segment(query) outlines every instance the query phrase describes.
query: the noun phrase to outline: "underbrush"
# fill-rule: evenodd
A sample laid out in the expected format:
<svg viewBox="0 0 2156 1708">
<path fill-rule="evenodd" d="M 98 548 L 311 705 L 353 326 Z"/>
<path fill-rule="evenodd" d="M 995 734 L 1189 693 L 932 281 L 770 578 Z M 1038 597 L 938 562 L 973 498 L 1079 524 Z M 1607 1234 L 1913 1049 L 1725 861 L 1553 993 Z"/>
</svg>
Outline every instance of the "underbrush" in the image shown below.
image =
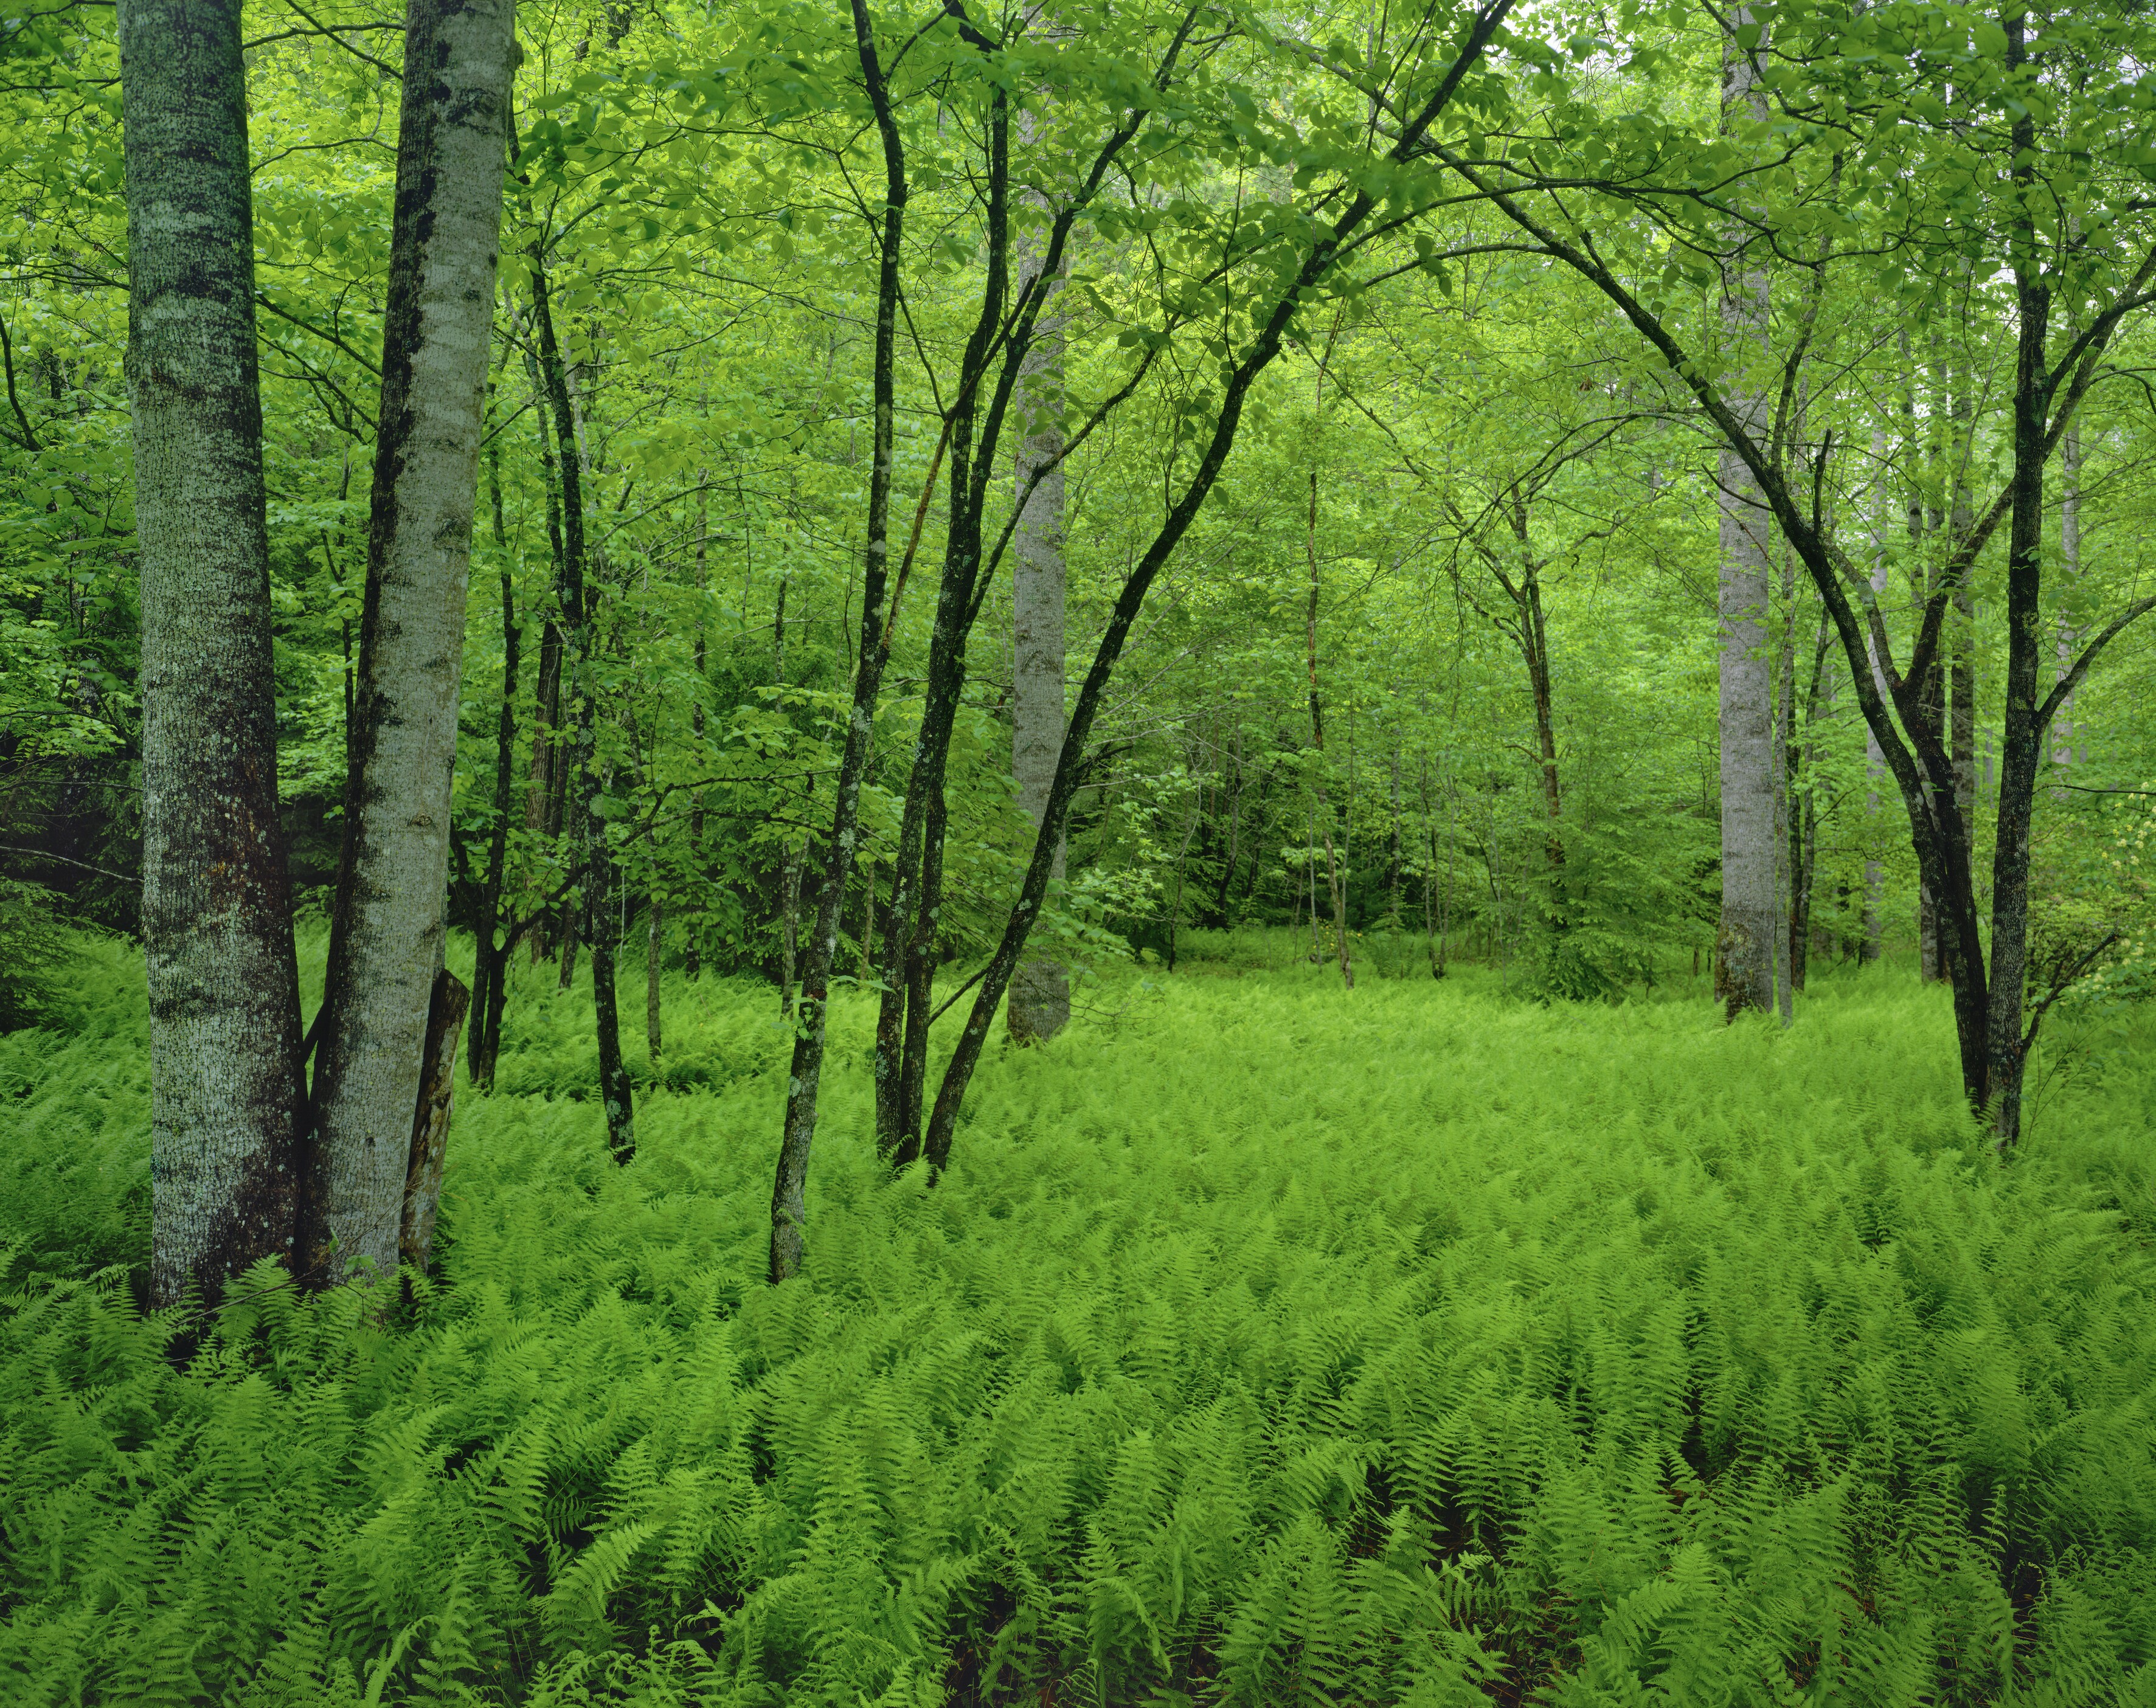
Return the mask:
<svg viewBox="0 0 2156 1708">
<path fill-rule="evenodd" d="M 167 1363 L 170 1321 L 136 1311 L 126 1278 L 146 1246 L 146 1079 L 137 965 L 100 950 L 80 1032 L 0 1039 L 0 1208 L 13 1248 L 0 1295 L 0 1697 L 12 1702 L 1216 1703 L 2156 1703 L 2156 1156 L 2148 1136 L 2148 1038 L 2132 1020 L 2067 1038 L 2023 1156 L 1998 1165 L 1959 1107 L 1943 998 L 1881 974 L 1825 982 L 1793 1030 L 1721 1025 L 1706 1002 L 1583 1008 L 1504 1002 L 1485 976 L 1335 987 L 1260 965 L 1111 972 L 1054 1046 L 990 1054 L 942 1182 L 881 1177 L 870 1141 L 865 1003 L 841 1003 L 811 1185 L 810 1268 L 781 1290 L 760 1284 L 787 1040 L 767 988 L 668 982 L 664 1088 L 640 1101 L 636 1163 L 608 1162 L 572 1001 L 521 991 L 491 1100 L 460 1091 L 444 1198 L 443 1265 L 407 1316 L 378 1323 L 356 1293 L 301 1299 L 264 1269 L 184 1374 Z"/>
</svg>

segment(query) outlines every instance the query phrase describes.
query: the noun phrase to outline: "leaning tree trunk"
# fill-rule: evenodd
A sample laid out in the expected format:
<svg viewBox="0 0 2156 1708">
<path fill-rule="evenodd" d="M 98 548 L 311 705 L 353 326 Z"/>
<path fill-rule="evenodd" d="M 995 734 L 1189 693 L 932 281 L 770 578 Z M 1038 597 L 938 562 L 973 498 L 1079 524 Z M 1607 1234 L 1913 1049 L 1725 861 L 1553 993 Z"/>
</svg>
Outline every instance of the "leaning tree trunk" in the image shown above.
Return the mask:
<svg viewBox="0 0 2156 1708">
<path fill-rule="evenodd" d="M 1717 992 L 1732 1018 L 1746 1009 L 1769 1012 L 1774 1002 L 1776 818 L 1776 771 L 1766 624 L 1770 521 L 1749 468 L 1733 449 L 1725 445 L 1719 454 L 1719 712 L 1722 895 L 1715 970 Z M 1742 239 L 1724 263 L 1721 316 L 1724 346 L 1737 366 L 1756 362 L 1768 337 L 1768 283 L 1764 265 Z M 1765 105 L 1753 63 L 1732 39 L 1724 47 L 1722 102 L 1725 130 L 1739 114 L 1750 123 L 1763 121 Z M 1742 381 L 1731 408 L 1755 439 L 1764 420 L 1764 401 L 1757 376 Z M 1748 8 L 1731 13 L 1738 28 L 1753 21 Z"/>
<path fill-rule="evenodd" d="M 515 49 L 512 0 L 412 0 L 408 8 L 396 197 L 383 337 L 382 381 L 352 759 L 345 790 L 350 857 L 340 873 L 313 1100 L 316 1129 L 303 1212 L 302 1257 L 316 1281 L 333 1282 L 355 1261 L 395 1271 L 413 1114 L 424 1066 L 429 1012 L 444 944 L 444 904 L 468 577 L 498 251 L 504 147 Z"/>
<path fill-rule="evenodd" d="M 151 1018 L 153 1300 L 171 1305 L 192 1287 L 212 1304 L 254 1261 L 290 1255 L 298 1188 L 300 1010 L 285 844 L 279 819 L 270 585 L 254 320 L 249 172 L 239 5 L 213 0 L 130 0 L 120 13 L 128 234 L 130 380 L 141 588 L 143 788 L 142 909 Z"/>
<path fill-rule="evenodd" d="M 1064 367 L 1065 342 L 1060 307 L 1061 268 L 1037 321 L 1036 343 L 1020 372 L 1012 405 L 1019 432 L 1014 488 L 1024 500 L 1014 536 L 1012 591 L 1013 653 L 1013 772 L 1021 807 L 1039 833 L 1065 731 L 1065 619 Z M 1009 1033 L 1019 1044 L 1045 1043 L 1067 1025 L 1070 1014 L 1069 976 L 1060 961 L 1037 952 L 1019 963 L 1013 975 L 1006 1015 Z M 1040 233 L 1029 227 L 1018 239 L 1019 289 L 1040 272 L 1044 254 Z M 1065 877 L 1065 845 L 1059 837 L 1051 869 L 1051 883 Z M 1033 114 L 1021 115 L 1021 132 L 1029 140 Z"/>
<path fill-rule="evenodd" d="M 597 626 L 585 582 L 583 439 L 553 321 L 542 250 L 536 239 L 531 251 L 534 315 L 540 337 L 540 367 L 555 424 L 562 494 L 565 675 L 574 695 L 572 731 L 568 756 L 576 782 L 568 808 L 583 905 L 568 910 L 562 957 L 562 985 L 567 988 L 573 977 L 578 918 L 590 951 L 599 1086 L 610 1153 L 625 1167 L 634 1156 L 633 1092 L 621 1051 L 615 976 L 616 921 L 613 903 L 617 875 L 600 800 L 604 790 L 597 750 Z"/>
</svg>

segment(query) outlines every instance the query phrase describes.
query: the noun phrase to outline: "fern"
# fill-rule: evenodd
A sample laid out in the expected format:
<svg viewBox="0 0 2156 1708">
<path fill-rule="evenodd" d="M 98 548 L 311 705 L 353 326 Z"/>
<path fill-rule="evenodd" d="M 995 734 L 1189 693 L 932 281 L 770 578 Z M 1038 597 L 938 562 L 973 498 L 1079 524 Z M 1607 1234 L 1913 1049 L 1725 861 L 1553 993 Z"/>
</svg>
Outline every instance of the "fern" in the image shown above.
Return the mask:
<svg viewBox="0 0 2156 1708">
<path fill-rule="evenodd" d="M 1371 983 L 1348 1001 L 1312 974 L 1126 982 L 1108 1016 L 984 1066 L 952 1172 L 887 1182 L 874 1157 L 866 1075 L 829 1078 L 806 1277 L 775 1290 L 759 1280 L 786 1039 L 760 987 L 669 985 L 670 1089 L 641 1107 L 636 1165 L 615 1169 L 588 1100 L 585 1011 L 530 984 L 512 1003 L 497 1095 L 460 1099 L 444 1195 L 442 1273 L 391 1326 L 352 1293 L 309 1298 L 260 1269 L 183 1372 L 167 1360 L 173 1323 L 139 1311 L 131 1282 L 146 1255 L 146 1066 L 137 967 L 92 944 L 80 1029 L 0 1039 L 0 1700 L 380 1704 L 1136 1702 L 1461 1705 L 1477 1701 L 2135 1705 L 2156 1700 L 2155 1168 L 2140 1107 L 2153 1035 L 2108 1047 L 2106 1077 L 2052 1090 L 2024 1157 L 2001 1167 L 1962 1113 L 1938 996 L 1882 975 L 1826 980 L 1788 1035 L 1671 1001 L 1564 1012 L 1505 1003 L 1474 978 Z M 834 1060 L 861 1059 L 873 1011 L 841 1000 Z"/>
</svg>

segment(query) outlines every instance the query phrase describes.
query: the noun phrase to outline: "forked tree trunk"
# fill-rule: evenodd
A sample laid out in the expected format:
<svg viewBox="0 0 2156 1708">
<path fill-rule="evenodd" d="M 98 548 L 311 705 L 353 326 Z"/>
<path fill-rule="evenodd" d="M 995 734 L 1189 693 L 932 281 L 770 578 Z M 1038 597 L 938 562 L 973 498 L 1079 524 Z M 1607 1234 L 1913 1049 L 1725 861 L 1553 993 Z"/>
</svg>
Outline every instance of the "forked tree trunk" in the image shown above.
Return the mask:
<svg viewBox="0 0 2156 1708">
<path fill-rule="evenodd" d="M 169 1306 L 192 1286 L 208 1304 L 256 1260 L 291 1256 L 300 1166 L 300 1010 L 287 869 L 278 808 L 271 618 L 254 304 L 250 187 L 239 5 L 214 0 L 131 0 L 119 13 L 128 227 L 130 384 L 141 590 L 143 790 L 142 909 L 151 1019 L 152 1300 Z"/>
<path fill-rule="evenodd" d="M 335 1282 L 355 1262 L 394 1272 L 413 1108 L 425 1064 L 426 1028 L 444 938 L 444 903 L 468 576 L 498 249 L 505 138 L 514 54 L 512 0 L 412 0 L 408 10 L 397 186 L 383 341 L 382 383 L 358 673 L 356 739 L 346 789 L 350 858 L 340 873 L 313 1099 L 316 1129 L 305 1196 L 302 1259 L 317 1282 Z"/>
<path fill-rule="evenodd" d="M 1722 908 L 1716 954 L 1716 991 L 1731 1018 L 1744 1010 L 1771 1011 L 1774 1001 L 1776 772 L 1766 625 L 1770 521 L 1751 471 L 1735 450 L 1725 445 L 1718 458 L 1720 572 L 1718 584 L 1722 859 Z M 1735 368 L 1757 364 L 1768 331 L 1766 267 L 1742 239 L 1724 262 L 1721 320 L 1723 347 Z M 1763 120 L 1766 105 L 1750 59 L 1731 41 L 1724 43 L 1722 101 L 1725 126 Z M 1734 381 L 1732 411 L 1756 438 L 1766 418 L 1759 376 Z M 1748 8 L 1731 13 L 1733 27 L 1755 23 Z"/>
<path fill-rule="evenodd" d="M 1024 497 L 1014 536 L 1012 592 L 1013 649 L 1013 772 L 1021 807 L 1039 833 L 1063 738 L 1065 713 L 1065 628 L 1064 352 L 1060 275 L 1038 320 L 1035 346 L 1020 371 L 1012 406 L 1019 435 L 1014 490 Z M 1066 970 L 1054 958 L 1037 953 L 1020 962 L 1013 975 L 1006 1018 L 1009 1034 L 1020 1044 L 1046 1042 L 1069 1023 L 1070 994 Z M 1040 272 L 1045 254 L 1040 233 L 1028 228 L 1017 240 L 1019 288 Z M 1050 881 L 1065 877 L 1065 846 L 1058 838 Z M 1021 115 L 1022 135 L 1034 118 L 1030 113 Z"/>
</svg>

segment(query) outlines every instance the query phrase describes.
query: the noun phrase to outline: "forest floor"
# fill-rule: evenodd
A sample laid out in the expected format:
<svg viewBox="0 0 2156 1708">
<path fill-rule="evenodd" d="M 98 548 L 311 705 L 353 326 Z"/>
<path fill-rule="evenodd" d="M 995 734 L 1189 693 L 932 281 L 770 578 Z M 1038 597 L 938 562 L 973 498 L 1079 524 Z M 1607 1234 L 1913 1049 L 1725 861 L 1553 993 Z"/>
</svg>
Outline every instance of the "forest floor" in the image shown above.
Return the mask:
<svg viewBox="0 0 2156 1708">
<path fill-rule="evenodd" d="M 171 1326 L 131 1303 L 147 1244 L 147 1069 L 139 957 L 92 945 L 75 1032 L 0 1037 L 0 1700 L 59 1702 L 1385 1703 L 2156 1703 L 2156 1023 L 2125 1013 L 2057 1028 L 2020 1156 L 1999 1164 L 1958 1105 L 1944 996 L 1884 969 L 1821 977 L 1793 1028 L 1727 1026 L 1690 980 L 1623 1006 L 1537 1007 L 1481 968 L 1358 984 L 1258 936 L 1199 941 L 1181 969 L 1109 968 L 1052 1047 L 990 1051 L 942 1182 L 882 1177 L 870 1141 L 866 1004 L 842 1001 L 811 1179 L 808 1271 L 783 1290 L 761 1282 L 787 1040 L 768 986 L 667 980 L 664 1086 L 643 1090 L 633 1167 L 607 1160 L 584 1000 L 521 975 L 494 1098 L 459 1092 L 438 1276 L 387 1321 L 355 1289 L 309 1300 L 261 1277 L 183 1373 L 163 1357 Z"/>
</svg>

